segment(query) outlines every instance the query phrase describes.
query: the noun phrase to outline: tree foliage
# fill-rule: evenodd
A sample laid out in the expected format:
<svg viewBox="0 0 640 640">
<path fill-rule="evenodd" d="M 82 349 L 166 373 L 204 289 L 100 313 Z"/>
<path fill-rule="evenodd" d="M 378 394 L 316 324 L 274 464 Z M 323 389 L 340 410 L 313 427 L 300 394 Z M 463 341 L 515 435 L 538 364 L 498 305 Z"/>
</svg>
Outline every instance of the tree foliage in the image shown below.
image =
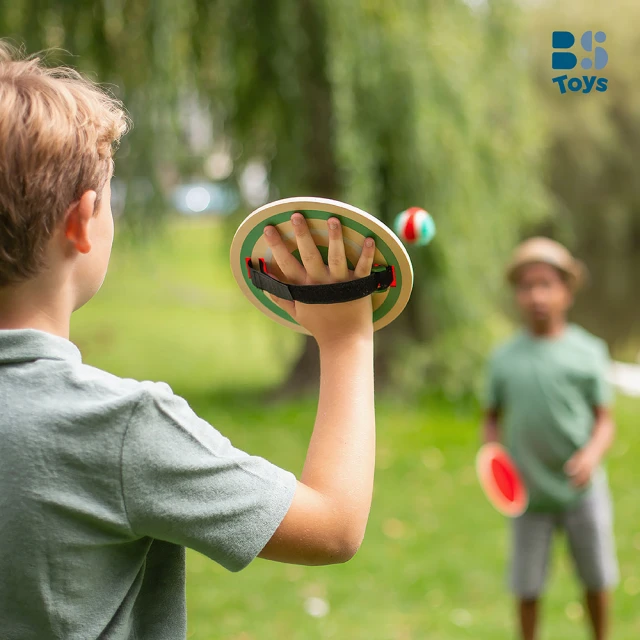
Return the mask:
<svg viewBox="0 0 640 640">
<path fill-rule="evenodd" d="M 543 138 L 521 41 L 521 15 L 512 2 L 493 2 L 475 12 L 462 2 L 304 1 L 254 2 L 253 10 L 227 14 L 224 67 L 236 69 L 230 80 L 231 95 L 226 104 L 235 106 L 226 119 L 235 125 L 234 138 L 269 160 L 271 176 L 280 196 L 307 194 L 337 197 L 369 211 L 390 224 L 397 213 L 414 204 L 429 209 L 437 220 L 438 236 L 432 247 L 412 252 L 417 284 L 407 312 L 381 333 L 378 343 L 378 375 L 405 389 L 431 381 L 455 391 L 470 387 L 501 322 L 495 306 L 503 289 L 502 267 L 524 224 L 540 219 L 544 211 L 544 195 L 540 184 L 539 159 Z M 290 377 L 297 384 L 316 375 L 312 343 Z M 257 43 L 265 40 L 271 45 L 263 51 Z"/>
<path fill-rule="evenodd" d="M 633 343 L 637 349 L 640 303 L 637 282 L 640 271 L 640 181 L 637 174 L 640 163 L 640 90 L 635 63 L 640 53 L 640 35 L 637 28 L 640 18 L 640 4 L 632 0 L 612 0 L 606 3 L 574 0 L 563 3 L 545 2 L 532 13 L 529 38 L 545 125 L 548 131 L 548 144 L 545 155 L 546 177 L 553 215 L 542 230 L 567 243 L 586 263 L 590 272 L 590 288 L 577 300 L 576 319 L 606 339 L 616 351 L 624 352 L 625 346 Z M 609 79 L 606 93 L 560 93 L 550 79 L 556 75 L 551 68 L 551 31 L 566 28 L 577 35 L 589 30 L 602 30 L 608 36 L 604 44 L 609 56 L 608 65 L 597 74 Z M 594 73 L 576 70 L 571 77 Z"/>
<path fill-rule="evenodd" d="M 0 8 L 0 33 L 25 42 L 29 51 L 60 45 L 79 57 L 66 60 L 114 85 L 132 113 L 135 128 L 124 144 L 118 162 L 120 175 L 149 177 L 155 195 L 150 207 L 140 207 L 140 213 L 151 211 L 154 218 L 162 208 L 162 188 L 167 176 L 202 172 L 203 153 L 189 145 L 183 114 L 193 100 L 211 117 L 214 144 L 223 144 L 232 151 L 237 170 L 255 157 L 267 164 L 273 196 L 314 195 L 343 199 L 376 215 L 388 223 L 407 206 L 424 206 L 435 216 L 438 237 L 429 248 L 411 251 L 417 284 L 407 312 L 379 335 L 379 374 L 406 389 L 429 382 L 456 391 L 469 388 L 501 321 L 496 309 L 503 289 L 502 267 L 523 226 L 539 220 L 546 209 L 538 162 L 545 137 L 523 47 L 523 15 L 514 0 L 491 0 L 473 9 L 460 0 L 351 0 L 248 0 L 241 3 L 230 0 L 101 0 L 16 0 Z M 299 382 L 316 377 L 300 375 L 316 364 L 309 343 L 294 378 Z"/>
</svg>

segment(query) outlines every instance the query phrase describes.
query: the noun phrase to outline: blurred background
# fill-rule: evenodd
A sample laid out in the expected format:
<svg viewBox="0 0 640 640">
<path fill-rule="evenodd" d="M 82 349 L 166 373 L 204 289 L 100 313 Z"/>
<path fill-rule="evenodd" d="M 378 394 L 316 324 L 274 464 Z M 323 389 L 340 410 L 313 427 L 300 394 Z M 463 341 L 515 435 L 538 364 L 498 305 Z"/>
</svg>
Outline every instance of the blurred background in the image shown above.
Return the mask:
<svg viewBox="0 0 640 640">
<path fill-rule="evenodd" d="M 242 640 L 352 638 L 395 640 L 512 638 L 512 604 L 505 587 L 507 528 L 480 495 L 473 466 L 479 439 L 479 395 L 486 356 L 518 323 L 502 273 L 514 244 L 532 234 L 546 234 L 565 243 L 590 268 L 590 285 L 577 301 L 571 318 L 607 341 L 621 378 L 616 411 L 619 434 L 609 458 L 622 579 L 615 597 L 615 639 L 640 638 L 640 495 L 633 466 L 640 453 L 637 367 L 640 342 L 638 279 L 640 260 L 640 85 L 638 79 L 640 3 L 635 0 L 138 0 L 13 0 L 0 3 L 0 33 L 31 53 L 51 47 L 47 62 L 74 66 L 123 99 L 135 124 L 117 152 L 113 196 L 117 235 L 110 270 L 99 296 L 73 316 L 71 336 L 88 362 L 124 377 L 165 381 L 236 445 L 300 473 L 314 419 L 318 377 L 317 351 L 312 341 L 272 323 L 244 299 L 231 276 L 228 257 L 231 238 L 240 221 L 260 204 L 282 197 L 309 195 L 346 200 L 391 224 L 397 213 L 411 206 L 425 207 L 435 219 L 439 234 L 429 247 L 409 250 L 417 277 L 410 304 L 400 318 L 376 335 L 377 408 L 379 440 L 375 499 L 367 537 L 357 557 L 345 566 L 314 569 L 258 562 L 234 576 L 194 552 L 188 557 L 189 638 Z M 560 94 L 551 65 L 551 31 L 606 32 L 608 91 Z M 544 618 L 547 638 L 584 638 L 584 612 L 563 544 L 558 545 Z"/>
</svg>

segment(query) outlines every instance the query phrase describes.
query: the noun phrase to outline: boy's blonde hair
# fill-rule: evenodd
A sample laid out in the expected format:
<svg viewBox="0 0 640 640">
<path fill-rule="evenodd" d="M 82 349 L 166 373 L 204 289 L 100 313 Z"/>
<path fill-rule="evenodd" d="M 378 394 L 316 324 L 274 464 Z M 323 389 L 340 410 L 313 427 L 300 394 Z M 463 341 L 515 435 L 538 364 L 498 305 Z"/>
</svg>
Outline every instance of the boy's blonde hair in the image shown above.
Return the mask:
<svg viewBox="0 0 640 640">
<path fill-rule="evenodd" d="M 128 131 L 130 121 L 121 102 L 73 69 L 65 67 L 48 68 L 35 56 L 26 57 L 22 51 L 0 39 L 0 287 L 18 283 L 36 276 L 43 269 L 46 245 L 69 206 L 88 190 L 94 190 L 98 195 L 98 202 L 113 165 L 112 156 L 122 135 Z"/>
</svg>

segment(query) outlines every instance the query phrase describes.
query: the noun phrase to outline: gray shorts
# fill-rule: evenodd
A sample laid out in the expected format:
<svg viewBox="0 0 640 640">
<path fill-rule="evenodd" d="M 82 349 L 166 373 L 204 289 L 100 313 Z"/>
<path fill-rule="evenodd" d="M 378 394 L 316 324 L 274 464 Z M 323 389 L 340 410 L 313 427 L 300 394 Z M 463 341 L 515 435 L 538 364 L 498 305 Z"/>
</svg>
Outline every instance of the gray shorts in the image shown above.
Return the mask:
<svg viewBox="0 0 640 640">
<path fill-rule="evenodd" d="M 557 513 L 542 513 L 528 512 L 512 521 L 512 555 L 510 585 L 516 596 L 522 599 L 536 599 L 543 591 L 548 569 L 550 549 L 555 529 L 562 529 L 566 534 L 569 548 L 579 577 L 584 587 L 590 591 L 604 591 L 616 586 L 620 578 L 614 542 L 612 504 L 606 476 L 601 472 L 578 505 L 568 510 Z"/>
</svg>

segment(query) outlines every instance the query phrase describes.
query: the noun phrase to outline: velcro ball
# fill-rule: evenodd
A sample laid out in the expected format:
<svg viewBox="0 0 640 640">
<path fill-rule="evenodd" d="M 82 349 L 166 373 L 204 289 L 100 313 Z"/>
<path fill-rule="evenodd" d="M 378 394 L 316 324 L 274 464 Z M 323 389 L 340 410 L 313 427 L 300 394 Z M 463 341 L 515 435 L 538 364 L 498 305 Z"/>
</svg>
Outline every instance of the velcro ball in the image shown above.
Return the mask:
<svg viewBox="0 0 640 640">
<path fill-rule="evenodd" d="M 411 207 L 400 213 L 396 218 L 394 224 L 394 230 L 400 239 L 407 245 L 422 246 L 429 244 L 435 235 L 436 231 L 435 224 L 430 214 L 424 209 L 417 207 Z"/>
</svg>

